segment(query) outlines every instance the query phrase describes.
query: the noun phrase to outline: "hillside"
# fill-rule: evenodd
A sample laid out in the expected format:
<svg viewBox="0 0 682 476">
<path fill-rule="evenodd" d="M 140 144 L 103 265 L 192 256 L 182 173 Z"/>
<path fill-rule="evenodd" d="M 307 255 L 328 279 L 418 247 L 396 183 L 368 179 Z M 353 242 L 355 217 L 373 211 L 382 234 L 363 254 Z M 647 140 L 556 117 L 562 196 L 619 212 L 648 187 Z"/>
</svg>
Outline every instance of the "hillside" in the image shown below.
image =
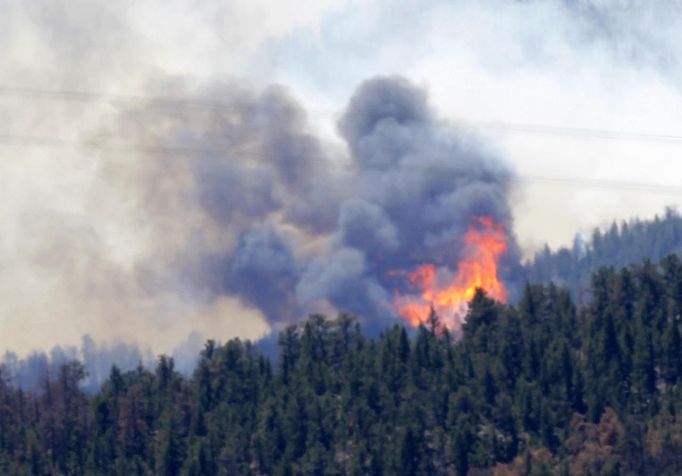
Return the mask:
<svg viewBox="0 0 682 476">
<path fill-rule="evenodd" d="M 0 473 L 5 474 L 160 474 L 164 475 L 273 474 L 678 474 L 682 469 L 682 427 L 676 416 L 682 409 L 682 360 L 679 316 L 682 311 L 682 261 L 671 255 L 656 266 L 647 263 L 618 271 L 605 267 L 592 276 L 592 300 L 588 308 L 576 309 L 568 293 L 552 285 L 527 287 L 518 306 L 499 305 L 480 292 L 473 299 L 461 340 L 455 343 L 434 314 L 429 326 L 412 333 L 397 325 L 374 340 L 364 336 L 353 318 L 343 314 L 333 321 L 314 315 L 305 324 L 287 329 L 279 336 L 280 358 L 275 362 L 257 353 L 252 345 L 235 339 L 223 345 L 208 341 L 192 377 L 184 378 L 174 368 L 172 358 L 160 357 L 153 373 L 142 368 L 124 374 L 114 368 L 98 395 L 88 396 L 78 387 L 84 376 L 81 364 L 72 361 L 44 383 L 39 394 L 27 394 L 12 387 L 6 375 L 0 381 Z"/>
<path fill-rule="evenodd" d="M 661 217 L 657 216 L 651 220 L 642 220 L 636 219 L 619 224 L 615 222 L 606 230 L 595 229 L 589 238 L 577 235 L 571 248 L 564 247 L 554 251 L 546 246 L 525 266 L 527 280 L 532 283 L 544 283 L 553 282 L 558 285 L 569 289 L 574 298 L 579 297 L 580 290 L 588 287 L 592 273 L 600 267 L 611 266 L 618 268 L 623 267 L 649 259 L 655 262 L 670 254 L 682 252 L 682 217 L 675 209 L 667 208 Z"/>
</svg>

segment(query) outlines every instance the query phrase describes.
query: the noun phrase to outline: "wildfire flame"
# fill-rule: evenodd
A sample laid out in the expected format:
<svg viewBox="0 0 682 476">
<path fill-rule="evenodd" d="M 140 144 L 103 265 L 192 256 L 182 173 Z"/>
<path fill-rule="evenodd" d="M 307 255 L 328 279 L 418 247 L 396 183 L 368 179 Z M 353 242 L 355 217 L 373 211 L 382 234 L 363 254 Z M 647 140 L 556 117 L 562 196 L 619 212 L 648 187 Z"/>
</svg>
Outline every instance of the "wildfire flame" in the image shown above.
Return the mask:
<svg viewBox="0 0 682 476">
<path fill-rule="evenodd" d="M 507 236 L 503 226 L 494 222 L 488 215 L 473 218 L 472 223 L 464 237 L 464 258 L 458 263 L 456 275 L 447 277 L 447 270 L 440 270 L 431 264 L 422 265 L 407 276 L 412 286 L 420 291 L 419 295 L 396 296 L 394 307 L 399 316 L 413 326 L 426 322 L 433 308 L 448 329 L 453 330 L 459 329 L 467 310 L 468 304 L 474 296 L 478 288 L 485 290 L 489 296 L 501 301 L 506 301 L 506 289 L 498 277 L 498 260 L 507 251 Z"/>
</svg>

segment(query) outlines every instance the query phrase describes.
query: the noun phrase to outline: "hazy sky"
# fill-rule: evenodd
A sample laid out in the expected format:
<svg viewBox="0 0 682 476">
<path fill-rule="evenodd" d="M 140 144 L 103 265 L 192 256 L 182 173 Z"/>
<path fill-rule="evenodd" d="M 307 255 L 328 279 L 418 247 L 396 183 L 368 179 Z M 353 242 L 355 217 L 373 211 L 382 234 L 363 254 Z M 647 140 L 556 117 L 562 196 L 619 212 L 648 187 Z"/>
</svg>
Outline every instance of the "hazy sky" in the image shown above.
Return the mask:
<svg viewBox="0 0 682 476">
<path fill-rule="evenodd" d="M 205 337 L 259 336 L 269 328 L 258 312 L 232 297 L 207 298 L 200 288 L 183 295 L 164 276 L 174 262 L 175 245 L 208 226 L 204 218 L 182 203 L 166 202 L 165 188 L 185 186 L 179 169 L 159 181 L 153 193 L 139 185 L 149 171 L 144 153 L 111 154 L 87 145 L 102 139 L 127 147 L 131 136 L 145 142 L 145 123 L 122 123 L 120 110 L 146 104 L 128 96 L 182 98 L 184 92 L 211 82 L 257 91 L 277 82 L 307 110 L 309 127 L 342 149 L 335 124 L 359 82 L 377 75 L 403 75 L 425 89 L 437 113 L 478 136 L 518 174 L 511 201 L 519 244 L 527 255 L 547 242 L 553 246 L 570 243 L 576 232 L 637 216 L 647 218 L 682 200 L 682 141 L 668 136 L 682 136 L 682 8 L 679 2 L 611 1 L 419 1 L 267 0 L 212 1 L 0 0 L 0 236 L 0 348 L 20 350 L 76 343 L 84 333 L 101 340 L 128 339 L 160 351 L 175 348 L 194 330 Z M 173 220 L 152 219 L 141 211 L 157 198 L 178 211 Z M 155 123 L 155 134 L 165 125 Z"/>
</svg>

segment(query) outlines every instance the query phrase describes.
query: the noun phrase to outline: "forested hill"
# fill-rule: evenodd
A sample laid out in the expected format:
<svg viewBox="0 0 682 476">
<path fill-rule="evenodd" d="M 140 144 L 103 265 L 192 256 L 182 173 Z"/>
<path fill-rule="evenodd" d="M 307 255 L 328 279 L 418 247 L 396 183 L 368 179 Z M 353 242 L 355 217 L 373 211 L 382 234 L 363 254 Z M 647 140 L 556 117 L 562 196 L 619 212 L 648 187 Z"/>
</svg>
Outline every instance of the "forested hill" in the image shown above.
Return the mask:
<svg viewBox="0 0 682 476">
<path fill-rule="evenodd" d="M 568 293 L 551 285 L 528 286 L 517 306 L 500 305 L 479 292 L 473 299 L 461 340 L 454 342 L 435 319 L 412 335 L 397 325 L 376 339 L 364 337 L 353 318 L 343 315 L 332 321 L 316 315 L 300 326 L 289 328 L 280 335 L 280 358 L 274 362 L 258 354 L 250 344 L 234 340 L 221 345 L 208 341 L 192 377 L 185 378 L 175 371 L 172 360 L 161 356 L 153 372 L 142 368 L 125 374 L 114 368 L 99 393 L 89 397 L 78 388 L 84 372 L 78 362 L 63 366 L 36 396 L 14 389 L 6 378 L 0 379 L 0 474 L 23 475 L 298 475 L 569 474 L 650 475 L 682 474 L 682 423 L 677 416 L 682 410 L 680 315 L 682 311 L 682 261 L 671 255 L 656 266 L 648 263 L 617 271 L 607 267 L 594 274 L 589 307 L 577 310 Z"/>
<path fill-rule="evenodd" d="M 582 288 L 588 288 L 591 274 L 597 269 L 604 266 L 624 267 L 645 259 L 657 261 L 670 254 L 682 252 L 682 215 L 669 207 L 661 218 L 657 216 L 651 221 L 634 220 L 618 224 L 614 222 L 608 230 L 596 229 L 587 240 L 577 235 L 572 247 L 551 251 L 547 246 L 535 255 L 532 261 L 526 267 L 528 282 L 553 282 L 570 290 L 573 297 L 578 297 Z"/>
</svg>

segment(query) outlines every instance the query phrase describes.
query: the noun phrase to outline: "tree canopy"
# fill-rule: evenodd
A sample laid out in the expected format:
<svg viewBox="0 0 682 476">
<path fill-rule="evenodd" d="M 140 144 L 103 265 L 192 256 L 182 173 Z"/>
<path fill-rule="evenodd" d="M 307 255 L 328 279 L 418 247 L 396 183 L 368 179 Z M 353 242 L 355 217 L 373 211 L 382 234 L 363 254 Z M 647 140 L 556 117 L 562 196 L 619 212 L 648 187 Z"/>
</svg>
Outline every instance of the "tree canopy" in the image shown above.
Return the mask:
<svg viewBox="0 0 682 476">
<path fill-rule="evenodd" d="M 501 305 L 479 291 L 471 302 L 461 336 L 454 338 L 433 316 L 429 325 L 413 330 L 396 324 L 374 339 L 364 336 L 355 318 L 343 313 L 333 320 L 317 314 L 279 334 L 280 355 L 275 361 L 259 353 L 251 343 L 235 339 L 222 344 L 208 340 L 192 375 L 182 376 L 170 357 L 159 356 L 155 368 L 121 372 L 115 366 L 98 394 L 86 395 L 78 385 L 85 375 L 79 362 L 71 362 L 44 381 L 40 392 L 27 393 L 15 387 L 6 371 L 0 373 L 0 474 L 32 475 L 265 475 L 600 474 L 679 474 L 682 470 L 682 424 L 676 417 L 682 409 L 680 311 L 682 307 L 682 261 L 672 254 L 656 265 L 646 261 L 624 269 L 603 268 L 592 275 L 589 303 L 577 308 L 568 292 L 553 285 L 526 285 L 518 305 Z"/>
</svg>

